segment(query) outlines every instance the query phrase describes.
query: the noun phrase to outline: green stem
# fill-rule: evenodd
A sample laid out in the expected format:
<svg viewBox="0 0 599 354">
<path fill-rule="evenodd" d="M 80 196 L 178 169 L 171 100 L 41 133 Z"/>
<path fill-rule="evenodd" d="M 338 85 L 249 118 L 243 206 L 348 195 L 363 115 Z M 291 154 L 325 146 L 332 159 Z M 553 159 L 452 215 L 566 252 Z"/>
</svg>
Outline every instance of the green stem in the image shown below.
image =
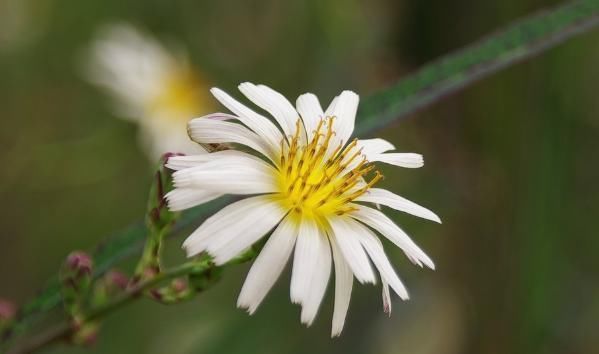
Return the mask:
<svg viewBox="0 0 599 354">
<path fill-rule="evenodd" d="M 207 260 L 200 263 L 196 262 L 189 262 L 165 271 L 149 279 L 144 280 L 136 284 L 109 302 L 92 309 L 86 314 L 82 316 L 81 324 L 88 323 L 103 318 L 108 314 L 132 302 L 140 297 L 144 292 L 153 288 L 166 281 L 189 274 L 207 274 L 215 265 Z M 65 321 L 37 337 L 8 353 L 11 354 L 23 354 L 32 353 L 44 347 L 69 339 L 76 329 L 71 321 Z"/>
</svg>

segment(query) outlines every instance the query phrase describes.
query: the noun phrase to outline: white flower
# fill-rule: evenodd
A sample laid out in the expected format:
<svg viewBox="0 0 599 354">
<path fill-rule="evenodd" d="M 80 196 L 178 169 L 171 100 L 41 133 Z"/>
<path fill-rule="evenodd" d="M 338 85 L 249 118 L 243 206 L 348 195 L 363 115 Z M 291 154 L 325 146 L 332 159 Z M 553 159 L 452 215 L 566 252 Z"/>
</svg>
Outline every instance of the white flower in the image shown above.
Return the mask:
<svg viewBox="0 0 599 354">
<path fill-rule="evenodd" d="M 87 73 L 90 80 L 104 89 L 113 97 L 118 114 L 134 121 L 139 125 L 141 132 L 140 138 L 151 159 L 155 160 L 166 152 L 198 153 L 204 151 L 200 146 L 189 141 L 185 132 L 185 126 L 191 117 L 207 113 L 213 109 L 213 105 L 210 101 L 205 84 L 193 70 L 184 54 L 173 55 L 160 43 L 151 37 L 126 24 L 110 25 L 101 31 L 91 48 L 90 62 L 87 66 Z"/>
<path fill-rule="evenodd" d="M 191 138 L 198 143 L 235 143 L 252 149 L 258 154 L 229 150 L 194 156 L 179 156 L 170 158 L 166 166 L 177 171 L 173 174 L 175 189 L 166 195 L 171 210 L 181 210 L 201 204 L 225 194 L 254 195 L 228 205 L 208 219 L 186 239 L 183 245 L 189 257 L 205 251 L 213 256 L 216 264 L 224 264 L 273 230 L 264 247 L 251 268 L 238 298 L 238 306 L 247 309 L 250 314 L 255 311 L 282 271 L 290 256 L 294 252 L 290 294 L 292 302 L 302 305 L 301 321 L 309 326 L 313 322 L 326 289 L 333 264 L 335 269 L 335 299 L 332 336 L 339 335 L 343 327 L 350 299 L 354 275 L 360 283 L 375 283 L 376 274 L 370 264 L 371 260 L 381 277 L 385 311 L 391 311 L 389 286 L 403 299 L 408 299 L 408 293 L 389 262 L 377 233 L 383 236 L 402 249 L 409 259 L 416 264 L 434 269 L 434 263 L 403 231 L 381 212 L 367 204 L 381 205 L 427 219 L 441 222 L 433 212 L 389 191 L 373 187 L 382 177 L 378 170 L 368 181 L 365 177 L 375 169 L 373 162 L 377 161 L 403 167 L 414 168 L 423 166 L 422 156 L 409 153 L 388 153 L 395 147 L 383 139 L 351 140 L 359 97 L 351 91 L 343 91 L 323 113 L 317 97 L 309 93 L 299 96 L 295 108 L 280 94 L 265 86 L 243 83 L 238 87 L 246 97 L 273 116 L 279 127 L 268 119 L 240 103 L 218 88 L 211 89 L 214 96 L 235 115 L 219 113 L 192 120 L 188 127 Z"/>
</svg>

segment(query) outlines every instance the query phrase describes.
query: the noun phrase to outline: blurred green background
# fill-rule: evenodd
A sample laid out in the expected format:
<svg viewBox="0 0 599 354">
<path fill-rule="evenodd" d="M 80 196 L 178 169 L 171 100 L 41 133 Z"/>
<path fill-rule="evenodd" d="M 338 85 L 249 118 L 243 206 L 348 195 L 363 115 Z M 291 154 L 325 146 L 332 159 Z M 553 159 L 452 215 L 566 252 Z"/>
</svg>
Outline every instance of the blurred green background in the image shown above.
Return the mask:
<svg viewBox="0 0 599 354">
<path fill-rule="evenodd" d="M 424 271 L 411 265 L 400 252 L 387 243 L 386 248 L 412 295 L 405 304 L 394 297 L 394 311 L 390 319 L 382 311 L 379 287 L 356 285 L 344 332 L 339 339 L 329 339 L 332 306 L 332 286 L 314 325 L 307 329 L 299 324 L 299 308 L 288 302 L 289 272 L 285 273 L 256 314 L 251 317 L 234 305 L 248 266 L 229 270 L 218 285 L 185 304 L 169 307 L 143 300 L 108 317 L 96 344 L 88 349 L 60 347 L 49 353 L 437 353 L 592 353 L 599 349 L 599 234 L 599 33 L 595 31 L 577 38 L 534 59 L 494 75 L 380 133 L 400 149 L 424 154 L 426 167 L 419 170 L 385 169 L 385 186 L 436 211 L 445 222 L 441 226 L 390 212 L 437 263 L 437 271 Z M 363 96 L 388 85 L 432 59 L 471 42 L 517 18 L 559 2 L 535 0 L 485 1 L 292 1 L 159 1 L 1 0 L 0 5 L 0 155 L 3 166 L 0 175 L 0 296 L 22 304 L 54 273 L 71 249 L 91 249 L 109 234 L 143 217 L 153 167 L 136 141 L 137 126 L 116 116 L 106 95 L 81 77 L 81 60 L 99 26 L 117 21 L 128 21 L 162 39 L 174 39 L 187 48 L 194 66 L 213 84 L 232 92 L 238 82 L 251 81 L 268 84 L 293 99 L 303 92 L 315 92 L 326 102 L 342 89 L 351 88 Z M 171 241 L 171 253 L 178 254 L 179 239 Z"/>
</svg>

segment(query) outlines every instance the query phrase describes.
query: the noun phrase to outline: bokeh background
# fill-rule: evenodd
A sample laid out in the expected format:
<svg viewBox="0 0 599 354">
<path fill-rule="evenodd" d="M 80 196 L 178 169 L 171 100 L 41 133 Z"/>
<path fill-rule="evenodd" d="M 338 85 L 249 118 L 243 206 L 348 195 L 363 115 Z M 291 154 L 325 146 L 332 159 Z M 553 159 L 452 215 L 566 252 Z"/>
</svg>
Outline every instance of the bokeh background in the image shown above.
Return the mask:
<svg viewBox="0 0 599 354">
<path fill-rule="evenodd" d="M 432 353 L 597 353 L 599 316 L 599 35 L 597 31 L 576 38 L 534 59 L 488 78 L 379 133 L 403 151 L 421 152 L 425 157 L 425 168 L 418 170 L 385 169 L 385 186 L 436 211 L 445 223 L 437 225 L 396 213 L 390 213 L 436 261 L 437 271 L 424 271 L 410 263 L 388 243 L 386 248 L 413 297 L 405 304 L 395 298 L 391 319 L 383 313 L 378 287 L 356 285 L 343 336 L 329 339 L 332 306 L 332 286 L 315 324 L 308 329 L 299 324 L 299 309 L 288 300 L 289 275 L 288 271 L 252 318 L 234 305 L 248 266 L 229 269 L 220 284 L 185 304 L 168 307 L 144 300 L 108 317 L 96 344 L 88 349 L 60 347 L 48 353 Z M 0 296 L 23 303 L 51 276 L 71 249 L 90 249 L 108 235 L 143 217 L 153 167 L 136 138 L 138 127 L 115 114 L 106 95 L 84 79 L 80 68 L 86 51 L 100 26 L 117 21 L 131 23 L 164 40 L 174 39 L 187 49 L 192 63 L 209 83 L 232 92 L 239 81 L 265 82 L 291 98 L 309 90 L 327 101 L 341 89 L 350 88 L 364 96 L 388 85 L 432 59 L 471 42 L 517 18 L 558 2 L 542 0 L 436 1 L 277 0 L 159 1 L 1 0 L 0 5 L 0 156 Z M 171 253 L 176 254 L 181 239 L 173 240 Z"/>
</svg>

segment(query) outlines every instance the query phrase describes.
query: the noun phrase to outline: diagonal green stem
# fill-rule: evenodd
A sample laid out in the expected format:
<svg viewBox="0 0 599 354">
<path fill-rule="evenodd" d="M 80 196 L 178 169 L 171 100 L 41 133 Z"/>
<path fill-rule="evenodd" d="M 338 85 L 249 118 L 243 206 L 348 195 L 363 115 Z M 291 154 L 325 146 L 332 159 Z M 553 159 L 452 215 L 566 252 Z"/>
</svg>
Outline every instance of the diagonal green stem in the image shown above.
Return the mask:
<svg viewBox="0 0 599 354">
<path fill-rule="evenodd" d="M 587 32 L 599 24 L 599 0 L 585 0 L 572 2 L 548 11 L 544 11 L 514 23 L 506 29 L 497 32 L 475 43 L 426 65 L 416 72 L 392 86 L 366 98 L 360 108 L 358 114 L 360 126 L 358 134 L 361 135 L 383 127 L 402 117 L 407 116 L 438 101 L 442 98 L 509 66 L 538 54 L 582 33 Z"/>
<path fill-rule="evenodd" d="M 160 273 L 153 277 L 140 282 L 133 286 L 111 301 L 91 310 L 81 318 L 81 322 L 90 322 L 99 319 L 139 298 L 146 291 L 152 289 L 161 284 L 169 280 L 192 273 L 197 274 L 206 274 L 215 267 L 214 264 L 208 261 L 202 262 L 192 262 L 186 263 Z M 21 346 L 9 352 L 9 354 L 23 354 L 32 353 L 41 348 L 60 341 L 69 339 L 75 330 L 73 323 L 65 321 L 50 329 L 48 332 L 44 333 Z"/>
<path fill-rule="evenodd" d="M 94 253 L 94 277 L 97 278 L 122 261 L 140 253 L 147 235 L 147 230 L 143 222 L 139 222 L 124 230 L 114 235 L 104 243 L 99 245 Z M 7 347 L 14 338 L 27 330 L 35 323 L 39 316 L 56 308 L 61 304 L 60 285 L 58 278 L 54 277 L 40 294 L 21 308 L 14 323 L 1 333 L 0 340 L 0 352 Z M 171 234 L 172 237 L 185 229 L 198 224 L 208 216 L 212 210 L 223 206 L 228 203 L 229 198 L 224 198 L 208 207 L 202 207 L 196 208 L 185 213 L 178 222 Z"/>
</svg>

